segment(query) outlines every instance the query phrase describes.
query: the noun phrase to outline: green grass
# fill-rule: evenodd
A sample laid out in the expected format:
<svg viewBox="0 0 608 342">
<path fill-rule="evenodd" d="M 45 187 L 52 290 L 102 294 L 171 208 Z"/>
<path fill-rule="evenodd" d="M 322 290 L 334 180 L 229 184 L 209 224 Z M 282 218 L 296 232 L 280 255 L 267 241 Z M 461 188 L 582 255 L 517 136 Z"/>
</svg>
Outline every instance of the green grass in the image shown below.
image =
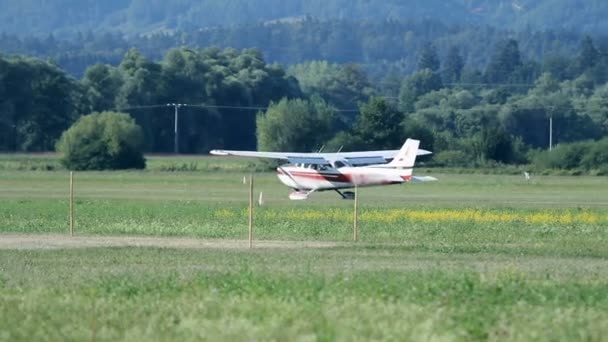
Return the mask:
<svg viewBox="0 0 608 342">
<path fill-rule="evenodd" d="M 536 254 L 608 257 L 608 231 L 605 226 L 608 221 L 608 213 L 600 210 L 587 211 L 583 213 L 601 217 L 602 221 L 595 223 L 555 223 L 537 224 L 519 221 L 479 224 L 466 220 L 450 222 L 442 221 L 409 219 L 390 221 L 377 220 L 378 216 L 390 212 L 387 208 L 379 207 L 361 208 L 360 216 L 360 239 L 365 242 L 396 244 L 420 250 L 467 252 L 488 252 L 517 255 L 521 253 Z M 211 239 L 246 239 L 248 216 L 245 206 L 213 204 L 192 201 L 176 201 L 172 202 L 120 200 L 78 200 L 77 205 L 76 233 L 82 235 L 128 235 L 181 236 Z M 255 237 L 264 240 L 304 240 L 349 241 L 352 234 L 352 224 L 349 212 L 345 207 L 325 210 L 300 207 L 278 209 L 270 207 L 257 208 L 255 219 Z M 5 201 L 0 209 L 0 231 L 14 233 L 67 233 L 67 202 L 42 200 Z M 516 215 L 534 215 L 536 211 L 511 209 L 498 211 L 486 211 L 486 213 L 510 213 Z M 563 214 L 563 211 L 542 211 L 551 215 Z M 429 213 L 444 212 L 440 209 L 430 209 Z M 567 210 L 575 216 L 579 210 Z"/>
<path fill-rule="evenodd" d="M 503 257 L 487 254 L 419 252 L 397 249 L 384 250 L 361 247 L 346 247 L 322 250 L 192 251 L 166 249 L 121 248 L 50 251 L 0 251 L 2 271 L 0 321 L 4 323 L 3 338 L 13 340 L 50 339 L 54 340 L 75 339 L 125 340 L 138 339 L 249 339 L 390 340 L 452 339 L 461 340 L 601 340 L 608 331 L 607 266 L 604 260 L 575 258 L 519 257 Z"/>
<path fill-rule="evenodd" d="M 0 154 L 0 170 L 5 171 L 34 171 L 38 170 L 42 171 L 59 170 L 64 168 L 59 161 L 59 156 L 54 153 L 24 154 L 18 153 L 16 154 Z"/>
<path fill-rule="evenodd" d="M 362 203 L 381 206 L 472 207 L 555 208 L 605 208 L 608 204 L 608 182 L 602 177 L 537 176 L 527 183 L 522 176 L 492 175 L 457 175 L 436 173 L 431 170 L 419 170 L 416 174 L 429 174 L 439 178 L 438 182 L 422 183 L 360 189 Z M 248 176 L 248 172 L 184 172 L 176 173 L 145 171 L 127 171 L 123 172 L 75 172 L 76 196 L 81 199 L 120 199 L 174 201 L 198 201 L 204 203 L 245 203 L 248 199 L 248 186 L 243 184 L 243 177 Z M 69 182 L 68 171 L 46 172 L 0 171 L 0 199 L 67 199 Z M 341 201 L 335 192 L 316 193 L 311 196 L 312 201 L 298 203 L 286 201 L 289 190 L 281 184 L 274 173 L 256 173 L 256 200 L 258 192 L 263 192 L 267 203 L 274 206 L 304 207 L 326 207 L 327 205 L 345 207 L 353 205 L 348 201 Z"/>
<path fill-rule="evenodd" d="M 173 172 L 206 172 L 222 170 L 230 172 L 234 171 L 267 170 L 266 166 L 258 161 L 247 158 L 231 158 L 197 155 L 146 155 L 146 169 L 150 171 Z M 17 153 L 15 154 L 0 154 L 0 171 L 39 171 L 66 170 L 60 161 L 60 155 L 56 153 L 44 153 L 32 154 Z"/>
<path fill-rule="evenodd" d="M 430 250 L 509 253 L 550 253 L 554 255 L 605 256 L 604 247 L 608 241 L 608 212 L 604 209 L 608 201 L 608 185 L 594 177 L 546 177 L 529 184 L 514 176 L 464 176 L 438 175 L 440 182 L 361 189 L 360 236 L 364 242 L 390 243 Z M 246 237 L 248 220 L 247 209 L 248 187 L 242 183 L 242 173 L 200 173 L 98 172 L 76 174 L 76 234 L 178 236 L 206 238 L 242 239 Z M 255 222 L 257 239 L 349 241 L 352 233 L 352 201 L 343 201 L 333 192 L 313 194 L 307 202 L 286 201 L 287 191 L 272 174 L 259 174 L 256 178 L 256 190 L 263 191 L 265 204 L 256 208 Z M 67 174 L 63 172 L 0 172 L 0 219 L 0 233 L 63 233 L 67 231 L 69 207 Z M 385 220 L 393 211 L 430 213 L 479 212 L 483 215 L 512 215 L 522 220 L 491 221 L 453 220 L 449 218 L 441 220 L 400 217 Z M 551 218 L 564 214 L 597 216 L 597 221 L 526 221 L 526 217 L 545 214 Z"/>
<path fill-rule="evenodd" d="M 218 171 L 227 172 L 249 172 L 253 171 L 262 172 L 273 169 L 272 164 L 256 159 L 236 157 L 224 157 L 205 155 L 172 155 L 150 154 L 145 156 L 146 160 L 146 170 L 156 172 L 201 172 L 205 173 Z M 543 176 L 579 176 L 583 175 L 598 176 L 607 176 L 602 170 L 564 169 L 549 169 L 539 170 L 533 165 L 507 165 L 495 164 L 483 166 L 457 167 L 434 167 L 428 168 L 424 165 L 433 165 L 432 159 L 430 163 L 423 160 L 417 163 L 418 168 L 427 172 L 435 172 L 451 174 L 461 174 L 522 175 L 524 171 L 535 172 Z M 66 171 L 65 167 L 61 163 L 59 154 L 51 152 L 44 153 L 0 153 L 0 171 Z"/>
<path fill-rule="evenodd" d="M 256 208 L 255 237 L 266 240 L 336 241 L 337 248 L 236 249 L 112 248 L 0 250 L 0 340 L 371 340 L 603 340 L 608 331 L 608 182 L 599 177 L 534 177 L 531 183 L 514 176 L 433 174 L 440 182 L 360 189 L 360 243 L 352 243 L 352 201 L 343 201 L 334 193 L 313 194 L 308 202 L 287 201 L 287 191 L 271 173 L 256 174 L 256 199 L 262 190 L 266 204 Z M 245 172 L 172 172 L 76 172 L 76 235 L 105 236 L 145 235 L 218 239 L 246 239 L 248 186 L 242 183 Z M 68 172 L 0 171 L 0 234 L 67 234 L 68 224 Z"/>
</svg>

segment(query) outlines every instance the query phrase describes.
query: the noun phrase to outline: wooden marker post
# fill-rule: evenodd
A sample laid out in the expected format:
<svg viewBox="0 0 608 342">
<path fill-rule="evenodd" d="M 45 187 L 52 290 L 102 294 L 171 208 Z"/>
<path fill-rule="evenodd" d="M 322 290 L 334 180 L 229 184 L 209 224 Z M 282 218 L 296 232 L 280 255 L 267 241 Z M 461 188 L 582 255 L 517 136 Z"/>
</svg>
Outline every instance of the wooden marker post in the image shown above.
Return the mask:
<svg viewBox="0 0 608 342">
<path fill-rule="evenodd" d="M 70 236 L 74 236 L 74 188 L 73 175 L 73 171 L 70 171 L 70 210 L 70 216 L 69 220 L 70 232 Z"/>
<path fill-rule="evenodd" d="M 249 246 L 250 250 L 252 248 L 253 232 L 253 209 L 254 201 L 253 197 L 254 193 L 254 185 L 253 174 L 250 175 L 249 185 L 250 183 L 249 192 Z"/>
<path fill-rule="evenodd" d="M 356 243 L 358 240 L 358 186 L 359 185 L 355 184 L 354 206 L 354 218 L 353 235 L 353 239 Z"/>
</svg>

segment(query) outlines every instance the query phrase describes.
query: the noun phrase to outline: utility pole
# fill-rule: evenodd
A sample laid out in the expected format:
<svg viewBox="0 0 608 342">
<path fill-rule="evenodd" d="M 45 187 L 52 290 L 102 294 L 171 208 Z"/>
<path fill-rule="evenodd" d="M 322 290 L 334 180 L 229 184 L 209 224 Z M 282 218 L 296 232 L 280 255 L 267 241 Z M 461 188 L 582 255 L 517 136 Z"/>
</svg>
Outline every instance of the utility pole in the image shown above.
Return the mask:
<svg viewBox="0 0 608 342">
<path fill-rule="evenodd" d="M 549 151 L 552 151 L 552 147 L 553 133 L 553 116 L 551 113 L 550 117 L 549 138 Z"/>
<path fill-rule="evenodd" d="M 187 104 L 175 103 L 169 103 L 165 105 L 168 106 L 173 106 L 175 111 L 174 114 L 174 153 L 177 154 L 179 153 L 179 132 L 178 130 L 179 108 L 183 106 L 187 106 Z"/>
<path fill-rule="evenodd" d="M 552 151 L 553 139 L 553 117 L 555 109 L 555 106 L 550 106 L 548 107 L 549 111 L 549 151 Z"/>
</svg>

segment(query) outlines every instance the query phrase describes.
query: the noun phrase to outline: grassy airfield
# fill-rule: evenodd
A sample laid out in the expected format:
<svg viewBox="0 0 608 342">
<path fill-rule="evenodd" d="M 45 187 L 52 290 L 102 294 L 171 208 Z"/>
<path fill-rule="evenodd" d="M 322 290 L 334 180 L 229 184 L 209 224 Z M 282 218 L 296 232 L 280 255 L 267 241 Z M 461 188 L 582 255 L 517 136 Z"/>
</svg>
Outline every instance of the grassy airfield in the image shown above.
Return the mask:
<svg viewBox="0 0 608 342">
<path fill-rule="evenodd" d="M 129 340 L 137 339 L 322 340 L 485 340 L 602 340 L 608 332 L 608 181 L 601 177 L 534 177 L 528 183 L 520 176 L 449 175 L 432 173 L 440 182 L 364 189 L 360 192 L 360 242 L 352 242 L 352 201 L 343 201 L 334 193 L 316 193 L 306 202 L 288 202 L 287 191 L 271 173 L 255 174 L 256 200 L 262 191 L 264 205 L 256 208 L 256 240 L 253 251 L 246 249 L 248 189 L 241 166 L 235 164 L 233 171 L 164 172 L 160 171 L 76 173 L 76 239 L 68 237 L 68 177 L 65 171 L 0 171 L 0 340 L 64 339 Z M 28 244 L 34 238 L 44 243 Z"/>
</svg>

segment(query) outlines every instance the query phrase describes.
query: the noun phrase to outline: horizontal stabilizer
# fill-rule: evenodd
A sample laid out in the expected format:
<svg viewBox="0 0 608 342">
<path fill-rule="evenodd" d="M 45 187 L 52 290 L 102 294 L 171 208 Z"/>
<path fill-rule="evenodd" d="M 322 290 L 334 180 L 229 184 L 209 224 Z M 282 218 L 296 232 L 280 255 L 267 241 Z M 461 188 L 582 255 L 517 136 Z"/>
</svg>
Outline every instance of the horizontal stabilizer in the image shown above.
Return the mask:
<svg viewBox="0 0 608 342">
<path fill-rule="evenodd" d="M 413 176 L 412 179 L 412 181 L 417 182 L 422 182 L 437 181 L 438 179 L 434 177 L 430 176 Z"/>
</svg>

